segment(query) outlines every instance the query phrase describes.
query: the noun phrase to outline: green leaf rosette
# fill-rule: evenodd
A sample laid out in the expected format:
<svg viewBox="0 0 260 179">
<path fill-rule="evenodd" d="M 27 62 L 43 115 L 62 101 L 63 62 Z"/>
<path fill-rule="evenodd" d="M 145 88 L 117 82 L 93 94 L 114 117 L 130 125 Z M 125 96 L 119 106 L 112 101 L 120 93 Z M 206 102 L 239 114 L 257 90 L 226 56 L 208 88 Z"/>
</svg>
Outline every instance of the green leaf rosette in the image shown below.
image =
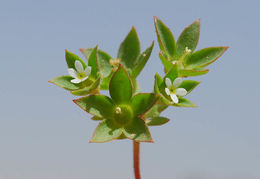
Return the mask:
<svg viewBox="0 0 260 179">
<path fill-rule="evenodd" d="M 147 125 L 143 117 L 146 112 L 151 108 L 152 108 L 159 98 L 159 96 L 153 93 L 143 93 L 133 94 L 133 87 L 131 79 L 129 75 L 123 65 L 119 64 L 117 71 L 113 75 L 110 81 L 109 88 L 110 97 L 102 95 L 90 95 L 73 101 L 84 110 L 89 113 L 93 115 L 95 120 L 101 120 L 101 121 L 95 131 L 90 142 L 105 142 L 117 139 L 124 139 L 126 138 L 140 142 L 153 142 L 152 138 Z"/>
<path fill-rule="evenodd" d="M 174 37 L 170 30 L 159 18 L 155 17 L 154 20 L 158 42 L 160 49 L 159 57 L 161 61 L 164 66 L 165 73 L 169 72 L 173 65 L 177 64 L 179 70 L 178 72 L 180 77 L 197 76 L 207 74 L 209 70 L 204 68 L 207 66 L 217 60 L 229 47 L 211 47 L 202 49 L 194 52 L 198 43 L 200 32 L 200 20 L 197 20 L 183 30 L 183 31 L 175 44 Z"/>
</svg>

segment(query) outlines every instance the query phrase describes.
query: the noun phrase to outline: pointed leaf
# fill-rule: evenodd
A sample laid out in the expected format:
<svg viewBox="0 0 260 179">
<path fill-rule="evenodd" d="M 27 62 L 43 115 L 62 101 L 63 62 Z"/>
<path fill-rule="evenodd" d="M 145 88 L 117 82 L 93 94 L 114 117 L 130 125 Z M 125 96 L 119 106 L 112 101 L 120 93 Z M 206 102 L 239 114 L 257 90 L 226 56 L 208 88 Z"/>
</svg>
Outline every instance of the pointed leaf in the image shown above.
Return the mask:
<svg viewBox="0 0 260 179">
<path fill-rule="evenodd" d="M 185 82 L 184 80 L 178 88 L 183 88 L 187 90 L 185 91 L 189 92 L 187 94 L 191 92 L 200 82 L 198 81 L 189 80 L 185 80 Z"/>
<path fill-rule="evenodd" d="M 71 83 L 71 80 L 74 79 L 73 77 L 69 76 L 62 76 L 55 78 L 49 81 L 49 82 L 54 84 L 65 89 L 70 91 L 75 90 L 76 90 L 80 89 L 81 85 L 82 84 L 79 84 Z"/>
<path fill-rule="evenodd" d="M 155 94 L 160 94 L 160 88 L 163 82 L 163 80 L 159 74 L 157 72 L 155 75 L 155 79 L 154 90 Z"/>
<path fill-rule="evenodd" d="M 180 77 L 196 76 L 198 76 L 206 74 L 210 71 L 207 69 L 203 70 L 205 69 L 196 70 L 198 69 L 194 70 L 182 69 L 179 69 L 179 73 Z"/>
<path fill-rule="evenodd" d="M 109 90 L 110 95 L 114 101 L 118 104 L 123 103 L 129 103 L 132 96 L 132 87 L 131 80 L 128 74 L 121 64 L 120 64 L 117 71 L 114 74 L 110 81 Z"/>
<path fill-rule="evenodd" d="M 109 61 L 113 58 L 110 55 L 103 51 L 99 49 L 97 51 L 97 59 L 100 70 L 100 73 L 102 77 L 108 77 L 112 70 L 112 66 L 111 66 Z M 80 49 L 80 51 L 84 54 L 87 59 L 89 59 L 91 53 L 93 49 L 94 48 L 87 48 L 85 49 Z"/>
<path fill-rule="evenodd" d="M 154 22 L 157 35 L 159 45 L 161 50 L 169 56 L 169 58 L 173 59 L 176 53 L 175 41 L 173 36 L 170 30 L 169 29 L 159 18 L 155 17 L 154 18 Z"/>
<path fill-rule="evenodd" d="M 146 64 L 150 56 L 153 49 L 154 43 L 153 41 L 150 47 L 149 47 L 140 55 L 139 56 L 133 70 L 132 71 L 132 78 L 136 78 L 140 73 Z"/>
<path fill-rule="evenodd" d="M 220 57 L 228 48 L 229 47 L 208 47 L 210 48 L 205 48 L 197 51 L 191 55 L 192 56 L 185 61 L 185 66 L 192 69 L 193 68 L 199 68 L 204 67 L 212 63 Z"/>
<path fill-rule="evenodd" d="M 133 89 L 133 95 L 134 95 L 140 92 L 141 91 L 140 86 L 136 79 L 132 79 Z"/>
<path fill-rule="evenodd" d="M 113 120 L 109 120 L 105 119 L 104 121 L 100 122 L 100 123 L 95 130 L 93 134 L 92 138 L 90 142 L 93 143 L 101 143 L 110 141 L 118 138 L 122 133 L 122 128 L 118 128 L 116 124 L 113 123 Z"/>
<path fill-rule="evenodd" d="M 178 68 L 176 64 L 174 65 L 173 65 L 169 72 L 166 74 L 163 80 L 165 83 L 165 79 L 168 78 L 173 82 L 178 76 Z"/>
<path fill-rule="evenodd" d="M 159 98 L 159 96 L 153 93 L 139 93 L 132 98 L 131 105 L 135 116 L 137 116 L 141 115 L 150 109 L 156 102 Z"/>
<path fill-rule="evenodd" d="M 153 142 L 150 132 L 147 126 L 143 120 L 139 118 L 135 118 L 132 123 L 124 128 L 123 132 L 127 138 L 140 142 Z"/>
<path fill-rule="evenodd" d="M 91 72 L 90 76 L 94 78 L 95 80 L 98 76 L 98 71 L 97 56 L 97 45 L 92 51 L 89 57 L 88 62 L 88 66 L 91 66 Z"/>
<path fill-rule="evenodd" d="M 168 73 L 170 69 L 171 69 L 173 65 L 171 61 L 167 60 L 163 55 L 162 52 L 159 52 L 159 57 L 161 61 L 164 66 L 164 69 L 165 73 Z"/>
<path fill-rule="evenodd" d="M 170 119 L 166 118 L 167 117 L 163 117 L 157 116 L 159 117 L 154 117 L 150 119 L 146 120 L 146 124 L 149 126 L 159 126 L 164 124 L 168 122 L 169 122 Z"/>
<path fill-rule="evenodd" d="M 75 103 L 84 110 L 93 115 L 95 115 L 99 117 L 110 118 L 112 118 L 114 113 L 114 105 L 112 101 L 109 97 L 102 95 L 89 95 L 91 96 L 83 97 L 72 101 Z"/>
<path fill-rule="evenodd" d="M 184 55 L 186 47 L 193 52 L 195 49 L 197 45 L 199 39 L 200 29 L 200 19 L 198 19 L 190 25 L 184 29 L 184 30 L 181 34 L 176 44 L 176 49 L 177 57 L 180 57 Z"/>
<path fill-rule="evenodd" d="M 149 111 L 145 113 L 143 117 L 144 117 L 144 119 L 150 118 L 152 117 L 156 117 L 160 115 L 160 113 L 166 109 L 167 109 L 168 106 L 164 104 L 162 104 L 158 102 L 159 103 L 157 103 L 154 105 L 153 106 Z"/>
<path fill-rule="evenodd" d="M 140 52 L 140 44 L 137 33 L 134 27 L 133 26 L 131 30 L 128 34 L 124 40 L 121 44 L 119 49 L 117 58 L 120 59 L 121 59 L 121 63 L 127 68 L 132 69 L 136 63 L 137 57 L 139 56 Z"/>
<path fill-rule="evenodd" d="M 86 65 L 84 61 L 80 59 L 77 55 L 72 53 L 67 50 L 65 50 L 65 56 L 68 67 L 69 68 L 74 68 L 75 70 L 75 61 L 80 61 L 82 64 L 85 70 L 86 66 Z"/>
<path fill-rule="evenodd" d="M 97 90 L 99 89 L 97 89 L 100 83 L 100 78 L 97 79 L 89 85 L 81 89 L 73 91 L 71 91 L 72 94 L 78 96 L 84 96 L 90 94 L 95 91 Z"/>
<path fill-rule="evenodd" d="M 194 103 L 184 98 L 178 97 L 179 98 L 179 102 L 176 104 L 172 104 L 173 106 L 184 107 L 197 107 Z"/>
<path fill-rule="evenodd" d="M 109 88 L 109 84 L 112 77 L 114 73 L 115 72 L 111 71 L 110 75 L 102 79 L 100 86 L 100 89 L 103 90 L 108 90 Z"/>
</svg>

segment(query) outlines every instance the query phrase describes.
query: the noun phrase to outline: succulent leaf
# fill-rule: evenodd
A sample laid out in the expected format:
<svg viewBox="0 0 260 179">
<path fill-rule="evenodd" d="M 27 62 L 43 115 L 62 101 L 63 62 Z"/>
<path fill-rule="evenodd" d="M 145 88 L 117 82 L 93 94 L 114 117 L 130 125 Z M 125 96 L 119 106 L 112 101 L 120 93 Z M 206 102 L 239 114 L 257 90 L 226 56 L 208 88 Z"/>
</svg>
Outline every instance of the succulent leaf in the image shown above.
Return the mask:
<svg viewBox="0 0 260 179">
<path fill-rule="evenodd" d="M 79 84 L 71 83 L 71 80 L 74 79 L 73 77 L 69 76 L 61 76 L 56 78 L 55 78 L 49 81 L 49 82 L 54 84 L 60 87 L 70 91 L 75 90 L 77 90 L 81 88 L 81 84 Z"/>
<path fill-rule="evenodd" d="M 90 96 L 80 98 L 72 101 L 78 105 L 78 106 L 87 112 L 93 115 L 104 118 L 113 118 L 114 110 L 114 104 L 112 100 L 108 97 L 103 95 L 88 95 Z"/>
<path fill-rule="evenodd" d="M 150 119 L 146 120 L 146 124 L 149 126 L 160 126 L 168 122 L 169 122 L 170 119 L 169 119 L 165 117 L 157 116 L 158 117 L 154 117 Z"/>
<path fill-rule="evenodd" d="M 108 120 L 106 119 L 99 123 L 99 124 L 95 130 L 93 134 L 92 139 L 89 141 L 92 143 L 102 143 L 110 141 L 118 138 L 122 133 L 122 128 L 120 128 L 114 124 L 112 120 Z"/>
<path fill-rule="evenodd" d="M 192 54 L 186 61 L 185 59 L 184 65 L 189 69 L 203 68 L 203 67 L 207 66 L 212 63 L 220 57 L 228 48 L 229 47 L 208 47 L 210 48 L 205 48 L 197 51 Z"/>
<path fill-rule="evenodd" d="M 139 56 L 140 52 L 140 44 L 138 36 L 135 28 L 133 26 L 131 30 L 128 34 L 124 40 L 121 44 L 118 51 L 118 56 L 116 57 L 122 61 L 120 63 L 124 65 L 124 67 L 129 69 L 133 69 L 135 64 L 136 64 L 137 58 Z"/>
<path fill-rule="evenodd" d="M 159 18 L 155 17 L 154 18 L 154 22 L 157 35 L 159 46 L 162 51 L 166 54 L 167 54 L 170 59 L 173 59 L 175 57 L 176 51 L 175 42 L 174 37 L 169 29 Z"/>
<path fill-rule="evenodd" d="M 154 44 L 154 42 L 152 42 L 152 44 L 141 54 L 140 54 L 134 67 L 132 71 L 132 76 L 131 74 L 132 78 L 134 78 L 135 79 L 140 73 L 146 64 L 152 52 Z"/>
<path fill-rule="evenodd" d="M 153 93 L 139 93 L 132 98 L 131 103 L 132 108 L 135 115 L 136 116 L 142 115 L 144 113 L 150 109 L 156 102 L 159 98 L 159 96 Z"/>
<path fill-rule="evenodd" d="M 180 57 L 184 55 L 185 51 L 186 47 L 187 48 L 193 52 L 195 49 L 197 45 L 199 39 L 200 29 L 200 19 L 197 20 L 187 27 L 186 27 L 179 37 L 176 44 L 176 49 L 177 57 Z"/>
<path fill-rule="evenodd" d="M 65 56 L 68 68 L 72 68 L 75 69 L 75 61 L 77 61 L 77 60 L 81 62 L 84 68 L 86 68 L 86 65 L 84 61 L 75 54 L 72 53 L 67 50 L 65 50 Z"/>
<path fill-rule="evenodd" d="M 115 102 L 116 103 L 118 104 L 127 103 L 129 102 L 132 96 L 133 90 L 132 83 L 130 78 L 128 74 L 122 65 L 120 64 L 117 70 L 112 77 L 110 81 L 109 90 L 110 95 Z"/>
</svg>

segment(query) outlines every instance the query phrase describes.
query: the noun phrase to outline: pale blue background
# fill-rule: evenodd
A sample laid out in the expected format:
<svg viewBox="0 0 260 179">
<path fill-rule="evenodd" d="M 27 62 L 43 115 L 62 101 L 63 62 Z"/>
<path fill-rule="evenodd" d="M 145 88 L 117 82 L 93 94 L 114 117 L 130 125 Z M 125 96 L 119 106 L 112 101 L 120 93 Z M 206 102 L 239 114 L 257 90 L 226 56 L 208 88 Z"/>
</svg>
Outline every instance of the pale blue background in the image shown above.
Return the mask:
<svg viewBox="0 0 260 179">
<path fill-rule="evenodd" d="M 64 49 L 68 49 L 80 55 L 78 48 L 93 47 L 98 44 L 100 48 L 106 51 L 115 57 L 120 43 L 133 25 L 137 28 L 143 50 L 156 38 L 153 22 L 154 14 L 162 19 L 171 29 L 177 38 L 182 29 L 197 19 L 201 17 L 201 35 L 198 48 L 227 45 L 231 48 L 215 63 L 211 65 L 209 74 L 195 79 L 203 81 L 188 97 L 200 107 L 195 109 L 177 108 L 170 108 L 164 114 L 172 119 L 169 124 L 161 127 L 155 127 L 151 130 L 155 143 L 142 145 L 141 163 L 143 179 L 260 179 L 260 129 L 259 107 L 260 91 L 259 76 L 260 28 L 259 13 L 260 1 L 254 0 L 243 1 L 227 0 L 212 1 L 204 0 L 176 1 L 170 0 L 144 1 L 136 0 L 126 1 L 120 0 L 97 1 L 77 0 L 73 1 L 65 0 L 46 0 L 42 1 L 30 0 L 2 0 L 0 6 L 0 79 L 0 179 L 133 179 L 132 162 L 132 144 L 129 140 L 112 142 L 104 144 L 92 144 L 88 142 L 97 123 L 90 120 L 90 116 L 72 102 L 73 96 L 69 93 L 47 82 L 54 77 L 67 74 L 64 53 Z M 147 93 L 153 89 L 153 74 L 158 71 L 162 74 L 162 66 L 158 58 L 158 46 L 157 41 L 150 60 L 139 78 L 141 86 Z"/>
</svg>

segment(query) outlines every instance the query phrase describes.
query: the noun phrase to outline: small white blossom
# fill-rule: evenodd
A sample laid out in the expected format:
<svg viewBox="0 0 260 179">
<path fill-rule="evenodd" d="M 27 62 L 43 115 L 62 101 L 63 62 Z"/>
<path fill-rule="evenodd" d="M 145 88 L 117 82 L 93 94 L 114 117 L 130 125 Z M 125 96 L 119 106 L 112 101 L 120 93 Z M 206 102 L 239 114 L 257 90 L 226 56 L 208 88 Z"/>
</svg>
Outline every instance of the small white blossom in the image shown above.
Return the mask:
<svg viewBox="0 0 260 179">
<path fill-rule="evenodd" d="M 88 78 L 91 72 L 91 68 L 89 65 L 88 67 L 84 69 L 82 63 L 80 61 L 76 60 L 74 65 L 75 65 L 76 70 L 72 68 L 70 68 L 69 67 L 68 72 L 74 79 L 71 80 L 72 83 L 76 83 L 76 84 L 84 81 Z"/>
<path fill-rule="evenodd" d="M 180 77 L 176 78 L 173 82 L 173 84 L 169 78 L 167 78 L 165 79 L 165 83 L 167 87 L 165 89 L 166 94 L 170 96 L 173 102 L 174 103 L 178 103 L 179 101 L 178 97 L 176 96 L 180 96 L 181 97 L 186 95 L 187 93 L 186 89 L 182 88 L 177 88 L 181 85 L 182 81 L 182 78 L 178 78 Z"/>
<path fill-rule="evenodd" d="M 191 53 L 191 51 L 187 46 L 185 49 L 186 54 L 187 53 Z"/>
</svg>

